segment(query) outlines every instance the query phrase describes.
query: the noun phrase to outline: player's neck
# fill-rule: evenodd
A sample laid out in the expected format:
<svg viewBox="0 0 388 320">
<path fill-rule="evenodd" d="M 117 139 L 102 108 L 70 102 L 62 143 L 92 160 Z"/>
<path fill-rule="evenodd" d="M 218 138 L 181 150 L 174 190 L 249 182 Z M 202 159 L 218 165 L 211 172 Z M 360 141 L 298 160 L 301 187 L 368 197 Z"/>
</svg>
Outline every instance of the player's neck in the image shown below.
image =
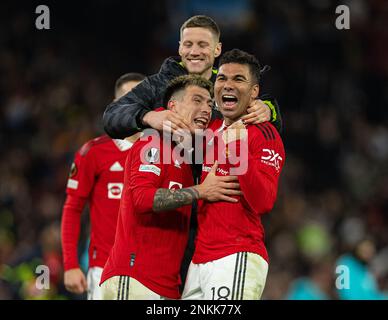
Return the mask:
<svg viewBox="0 0 388 320">
<path fill-rule="evenodd" d="M 210 68 L 206 70 L 201 74 L 199 75 L 206 79 L 209 80 L 211 79 L 212 73 L 212 68 Z"/>
<path fill-rule="evenodd" d="M 240 116 L 240 117 L 232 119 L 233 118 L 228 118 L 224 117 L 224 122 L 226 127 L 227 127 L 236 122 L 242 118 L 242 116 Z"/>
<path fill-rule="evenodd" d="M 125 138 L 125 140 L 126 140 L 133 144 L 135 142 L 142 136 L 142 132 L 139 132 L 131 136 Z"/>
</svg>

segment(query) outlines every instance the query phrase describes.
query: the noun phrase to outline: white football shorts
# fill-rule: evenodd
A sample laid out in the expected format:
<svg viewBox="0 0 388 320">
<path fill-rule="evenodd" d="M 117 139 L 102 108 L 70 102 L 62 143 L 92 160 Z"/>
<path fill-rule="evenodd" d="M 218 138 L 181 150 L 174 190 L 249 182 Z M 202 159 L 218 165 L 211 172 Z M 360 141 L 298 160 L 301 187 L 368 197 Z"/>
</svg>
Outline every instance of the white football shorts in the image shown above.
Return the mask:
<svg viewBox="0 0 388 320">
<path fill-rule="evenodd" d="M 101 286 L 102 292 L 102 299 L 105 300 L 166 300 L 167 298 L 163 297 L 151 290 L 135 279 L 128 276 L 113 276 L 105 281 Z"/>
<path fill-rule="evenodd" d="M 188 272 L 182 298 L 186 300 L 259 300 L 263 292 L 265 286 L 268 270 L 268 263 L 258 254 L 247 252 L 239 252 L 220 259 L 201 264 L 195 264 L 191 262 Z"/>
</svg>

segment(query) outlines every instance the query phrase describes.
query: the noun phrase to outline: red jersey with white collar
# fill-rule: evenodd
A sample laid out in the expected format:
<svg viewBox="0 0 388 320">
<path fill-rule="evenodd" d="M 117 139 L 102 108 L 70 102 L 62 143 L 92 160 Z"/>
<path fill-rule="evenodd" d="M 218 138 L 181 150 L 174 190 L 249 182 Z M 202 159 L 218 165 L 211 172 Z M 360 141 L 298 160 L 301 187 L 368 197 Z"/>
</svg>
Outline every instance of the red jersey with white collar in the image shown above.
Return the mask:
<svg viewBox="0 0 388 320">
<path fill-rule="evenodd" d="M 66 191 L 67 197 L 63 208 L 62 221 L 62 247 L 65 270 L 79 268 L 77 251 L 81 221 L 81 214 L 87 202 L 90 206 L 90 224 L 91 228 L 89 254 L 89 267 L 103 267 L 114 241 L 119 206 L 123 184 L 125 159 L 132 144 L 125 140 L 112 139 L 105 135 L 91 140 L 84 144 L 76 154 L 69 175 Z"/>
<path fill-rule="evenodd" d="M 228 134 L 229 138 L 225 138 L 225 126 L 222 120 L 216 120 L 209 125 L 215 134 L 214 138 L 209 140 L 205 147 L 206 151 L 202 174 L 202 181 L 205 179 L 216 159 L 219 163 L 216 175 L 237 175 L 243 196 L 234 197 L 240 200 L 236 203 L 224 202 L 213 202 L 199 201 L 198 214 L 198 231 L 195 251 L 192 261 L 196 263 L 204 263 L 218 259 L 237 252 L 251 252 L 259 254 L 268 262 L 268 255 L 264 243 L 264 231 L 261 221 L 261 216 L 271 210 L 276 200 L 279 176 L 285 160 L 285 153 L 283 143 L 276 129 L 268 122 L 257 125 L 247 125 L 245 129 L 236 134 L 239 138 L 232 138 L 236 133 Z"/>
<path fill-rule="evenodd" d="M 193 186 L 193 179 L 190 165 L 184 162 L 180 163 L 174 160 L 176 156 L 174 145 L 153 135 L 147 137 L 143 137 L 134 144 L 129 153 L 125 166 L 124 189 L 120 208 L 115 241 L 101 278 L 101 283 L 114 276 L 126 275 L 134 278 L 153 291 L 162 296 L 174 299 L 179 299 L 180 268 L 188 238 L 188 234 L 191 210 L 191 204 L 173 210 L 161 212 L 152 212 L 155 192 L 160 188 L 179 189 Z"/>
</svg>

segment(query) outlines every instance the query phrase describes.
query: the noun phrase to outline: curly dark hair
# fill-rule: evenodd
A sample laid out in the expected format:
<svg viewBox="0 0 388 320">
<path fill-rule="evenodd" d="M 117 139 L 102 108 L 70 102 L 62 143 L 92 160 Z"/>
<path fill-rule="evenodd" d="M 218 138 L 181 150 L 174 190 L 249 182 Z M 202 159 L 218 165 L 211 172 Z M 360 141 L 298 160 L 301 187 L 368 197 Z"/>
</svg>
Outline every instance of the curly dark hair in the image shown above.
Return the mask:
<svg viewBox="0 0 388 320">
<path fill-rule="evenodd" d="M 226 52 L 220 57 L 218 68 L 220 68 L 223 64 L 232 63 L 236 63 L 246 65 L 248 65 L 253 79 L 258 85 L 260 81 L 261 71 L 261 66 L 259 62 L 256 57 L 246 52 L 239 49 L 233 49 L 231 50 Z"/>
</svg>

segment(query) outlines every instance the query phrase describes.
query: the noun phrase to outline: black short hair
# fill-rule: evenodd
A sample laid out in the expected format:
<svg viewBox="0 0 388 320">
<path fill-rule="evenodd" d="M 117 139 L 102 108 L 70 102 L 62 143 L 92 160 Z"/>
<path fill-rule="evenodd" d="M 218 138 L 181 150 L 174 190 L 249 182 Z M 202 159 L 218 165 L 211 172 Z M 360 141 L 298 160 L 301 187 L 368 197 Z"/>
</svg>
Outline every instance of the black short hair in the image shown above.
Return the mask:
<svg viewBox="0 0 388 320">
<path fill-rule="evenodd" d="M 218 68 L 220 68 L 223 64 L 232 63 L 236 63 L 246 65 L 248 65 L 253 79 L 258 85 L 260 81 L 261 68 L 260 64 L 256 57 L 246 52 L 239 49 L 233 49 L 231 50 L 226 52 L 220 57 Z"/>
<path fill-rule="evenodd" d="M 132 72 L 130 73 L 128 73 L 124 74 L 117 79 L 115 83 L 115 93 L 119 90 L 122 85 L 128 82 L 135 81 L 139 81 L 139 82 L 145 79 L 146 76 L 140 73 Z"/>
<path fill-rule="evenodd" d="M 167 106 L 168 102 L 175 93 L 181 90 L 185 89 L 189 86 L 197 86 L 205 89 L 209 91 L 211 97 L 213 97 L 213 83 L 210 81 L 198 75 L 183 75 L 175 78 L 170 82 L 165 92 L 163 100 L 163 106 Z"/>
<path fill-rule="evenodd" d="M 196 27 L 205 28 L 209 30 L 215 35 L 217 40 L 219 41 L 220 35 L 220 30 L 216 22 L 211 18 L 207 16 L 203 15 L 196 15 L 191 17 L 183 23 L 180 29 L 180 34 L 182 38 L 182 36 L 183 30 L 187 28 L 192 28 Z"/>
</svg>

